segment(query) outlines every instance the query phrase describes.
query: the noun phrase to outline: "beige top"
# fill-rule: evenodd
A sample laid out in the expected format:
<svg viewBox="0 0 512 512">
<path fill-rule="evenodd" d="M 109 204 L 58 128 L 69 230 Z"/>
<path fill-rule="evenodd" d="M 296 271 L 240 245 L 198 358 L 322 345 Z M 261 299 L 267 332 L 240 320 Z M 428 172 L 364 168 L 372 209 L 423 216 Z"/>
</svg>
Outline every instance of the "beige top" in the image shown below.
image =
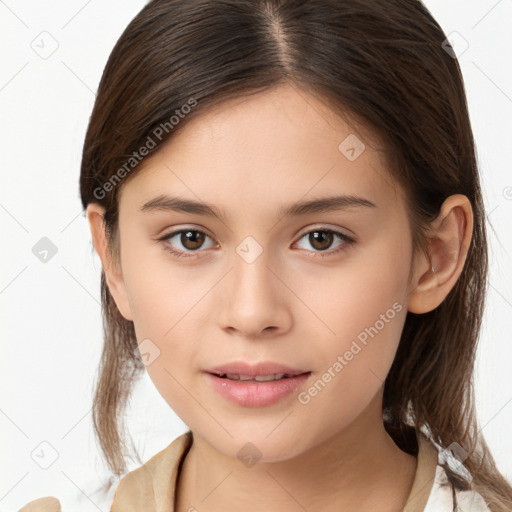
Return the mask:
<svg viewBox="0 0 512 512">
<path fill-rule="evenodd" d="M 174 440 L 171 444 L 148 460 L 145 464 L 125 475 L 120 481 L 116 490 L 110 512 L 141 512 L 146 510 L 153 512 L 175 512 L 174 503 L 176 486 L 182 463 L 192 443 L 191 431 L 189 431 Z M 439 464 L 437 448 L 420 432 L 417 439 L 419 447 L 416 472 L 412 487 L 403 512 L 450 512 L 454 509 L 452 488 L 448 482 L 443 467 Z M 456 491 L 455 494 L 459 512 L 490 512 L 479 493 L 472 491 Z M 60 502 L 55 497 L 45 497 L 29 502 L 18 512 L 61 512 Z"/>
</svg>

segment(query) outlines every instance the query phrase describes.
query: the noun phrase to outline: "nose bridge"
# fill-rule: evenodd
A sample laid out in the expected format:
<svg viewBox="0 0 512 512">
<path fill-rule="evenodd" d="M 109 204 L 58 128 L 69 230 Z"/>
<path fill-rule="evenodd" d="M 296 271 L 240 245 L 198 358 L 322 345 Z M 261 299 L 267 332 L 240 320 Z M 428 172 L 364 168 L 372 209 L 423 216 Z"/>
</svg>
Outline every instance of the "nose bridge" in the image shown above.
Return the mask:
<svg viewBox="0 0 512 512">
<path fill-rule="evenodd" d="M 252 306 L 257 307 L 262 307 L 256 303 L 262 301 L 266 304 L 270 304 L 267 295 L 272 295 L 272 289 L 275 283 L 272 283 L 272 273 L 269 269 L 271 262 L 271 251 L 258 242 L 254 237 L 248 235 L 236 248 L 236 253 L 233 258 L 234 272 L 233 270 L 234 297 L 236 296 L 241 306 L 246 307 Z"/>
<path fill-rule="evenodd" d="M 232 271 L 222 308 L 221 321 L 224 328 L 230 327 L 249 335 L 255 335 L 269 326 L 282 328 L 286 317 L 285 313 L 285 306 L 280 300 L 281 294 L 276 290 L 276 286 L 280 286 L 279 281 L 270 269 L 272 265 L 271 251 L 267 249 L 253 237 L 248 236 L 237 246 L 232 258 Z"/>
</svg>

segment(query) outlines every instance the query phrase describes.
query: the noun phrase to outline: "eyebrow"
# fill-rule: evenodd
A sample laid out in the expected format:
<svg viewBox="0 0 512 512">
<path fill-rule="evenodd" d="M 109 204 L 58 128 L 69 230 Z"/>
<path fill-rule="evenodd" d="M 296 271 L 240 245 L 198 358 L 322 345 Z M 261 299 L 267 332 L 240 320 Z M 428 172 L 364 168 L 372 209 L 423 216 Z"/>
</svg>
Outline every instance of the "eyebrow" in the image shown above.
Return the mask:
<svg viewBox="0 0 512 512">
<path fill-rule="evenodd" d="M 278 216 L 282 218 L 290 216 L 298 216 L 313 213 L 323 213 L 342 210 L 354 207 L 364 207 L 377 208 L 377 205 L 367 199 L 351 195 L 337 195 L 334 196 L 299 202 L 283 207 L 278 210 Z M 198 202 L 175 196 L 161 195 L 143 204 L 139 211 L 146 212 L 159 210 L 181 212 L 214 217 L 221 220 L 227 217 L 225 212 L 211 204 L 203 202 Z"/>
</svg>

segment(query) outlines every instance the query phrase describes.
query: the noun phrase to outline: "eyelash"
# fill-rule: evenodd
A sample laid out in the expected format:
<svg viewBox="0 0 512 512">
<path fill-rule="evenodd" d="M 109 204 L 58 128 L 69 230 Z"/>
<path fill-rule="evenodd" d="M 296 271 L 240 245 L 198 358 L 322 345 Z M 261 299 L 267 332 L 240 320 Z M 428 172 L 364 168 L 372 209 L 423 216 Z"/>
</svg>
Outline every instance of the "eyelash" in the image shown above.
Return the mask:
<svg viewBox="0 0 512 512">
<path fill-rule="evenodd" d="M 300 240 L 314 232 L 320 232 L 331 233 L 339 237 L 344 242 L 337 248 L 330 251 L 311 251 L 315 254 L 309 256 L 314 258 L 318 257 L 323 258 L 333 256 L 346 250 L 352 244 L 356 242 L 355 239 L 343 233 L 332 229 L 322 228 L 316 228 L 303 234 L 299 239 Z M 194 233 L 199 233 L 208 237 L 211 238 L 207 233 L 200 229 L 181 229 L 167 234 L 160 238 L 158 240 L 164 244 L 164 249 L 176 256 L 181 258 L 194 257 L 196 253 L 204 251 L 197 250 L 190 253 L 173 249 L 169 244 L 165 242 L 174 237 L 175 235 L 190 231 Z"/>
</svg>

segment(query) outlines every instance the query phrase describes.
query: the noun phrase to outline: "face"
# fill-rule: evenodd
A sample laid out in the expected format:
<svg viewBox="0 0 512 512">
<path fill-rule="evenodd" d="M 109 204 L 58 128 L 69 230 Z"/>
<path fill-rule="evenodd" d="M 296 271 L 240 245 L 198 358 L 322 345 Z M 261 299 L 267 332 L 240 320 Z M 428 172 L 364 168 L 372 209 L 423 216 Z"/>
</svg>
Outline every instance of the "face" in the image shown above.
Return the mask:
<svg viewBox="0 0 512 512">
<path fill-rule="evenodd" d="M 245 443 L 251 441 L 261 453 L 262 461 L 284 460 L 304 452 L 350 427 L 380 392 L 396 352 L 407 311 L 408 279 L 413 254 L 410 228 L 403 196 L 388 174 L 379 144 L 368 135 L 347 124 L 314 96 L 286 85 L 269 92 L 228 102 L 190 121 L 122 188 L 119 200 L 120 266 L 123 280 L 114 296 L 123 315 L 133 322 L 149 375 L 162 396 L 193 432 L 219 451 L 233 458 Z M 207 370 L 237 362 L 274 363 L 305 375 L 273 382 L 242 382 L 210 375 Z M 198 203 L 204 209 L 178 208 L 171 198 Z M 336 196 L 359 199 L 322 205 L 313 203 Z M 285 213 L 293 204 L 314 202 L 309 206 Z M 206 203 L 220 216 L 207 214 Z"/>
</svg>

